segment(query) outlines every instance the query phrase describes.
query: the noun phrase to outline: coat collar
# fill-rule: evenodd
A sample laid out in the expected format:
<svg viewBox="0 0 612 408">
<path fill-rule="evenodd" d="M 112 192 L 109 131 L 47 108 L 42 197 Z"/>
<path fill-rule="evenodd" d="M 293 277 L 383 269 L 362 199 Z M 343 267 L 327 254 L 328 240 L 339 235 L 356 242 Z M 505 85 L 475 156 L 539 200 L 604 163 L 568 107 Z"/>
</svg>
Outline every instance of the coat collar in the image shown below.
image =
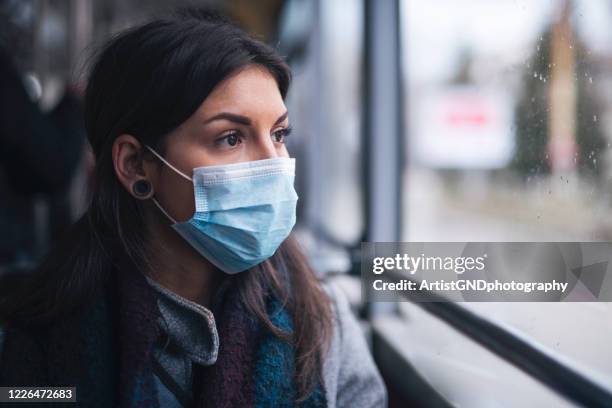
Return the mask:
<svg viewBox="0 0 612 408">
<path fill-rule="evenodd" d="M 155 291 L 157 298 L 157 304 L 161 315 L 158 323 L 168 342 L 172 342 L 193 361 L 202 365 L 210 365 L 216 363 L 219 347 L 219 338 L 214 316 L 211 310 L 197 303 L 184 298 L 164 287 L 146 275 L 146 280 Z"/>
</svg>

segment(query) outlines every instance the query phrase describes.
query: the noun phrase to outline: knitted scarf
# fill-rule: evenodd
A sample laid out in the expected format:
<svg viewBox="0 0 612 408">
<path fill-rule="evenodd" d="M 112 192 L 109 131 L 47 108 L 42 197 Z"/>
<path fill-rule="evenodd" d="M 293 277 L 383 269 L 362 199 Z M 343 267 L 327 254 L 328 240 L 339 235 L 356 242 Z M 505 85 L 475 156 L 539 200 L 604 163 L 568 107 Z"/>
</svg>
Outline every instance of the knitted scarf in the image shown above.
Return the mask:
<svg viewBox="0 0 612 408">
<path fill-rule="evenodd" d="M 158 324 L 159 311 L 155 293 L 143 276 L 133 268 L 113 270 L 113 278 L 102 295 L 78 318 L 68 319 L 49 328 L 29 329 L 6 327 L 5 343 L 0 358 L 0 386 L 77 386 L 78 407 L 159 407 L 152 363 L 154 343 L 161 333 Z M 220 342 L 219 355 L 215 364 L 204 367 L 193 364 L 193 386 L 195 407 L 325 407 L 326 403 L 323 382 L 319 382 L 305 401 L 296 405 L 295 368 L 295 353 L 291 344 L 276 337 L 245 310 L 238 298 L 237 290 L 230 285 L 213 309 L 217 323 Z M 274 325 L 287 332 L 292 332 L 292 318 L 276 298 L 270 297 L 267 302 L 267 311 Z"/>
</svg>

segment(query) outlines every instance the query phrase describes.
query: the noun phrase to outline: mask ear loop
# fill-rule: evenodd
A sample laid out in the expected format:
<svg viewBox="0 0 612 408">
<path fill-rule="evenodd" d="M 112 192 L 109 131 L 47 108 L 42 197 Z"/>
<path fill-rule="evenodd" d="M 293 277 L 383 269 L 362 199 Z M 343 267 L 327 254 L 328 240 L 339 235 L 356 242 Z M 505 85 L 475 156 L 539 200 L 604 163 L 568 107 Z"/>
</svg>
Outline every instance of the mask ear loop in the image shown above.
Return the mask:
<svg viewBox="0 0 612 408">
<path fill-rule="evenodd" d="M 150 151 L 159 159 L 165 164 L 178 174 L 184 178 L 191 182 L 193 182 L 192 178 L 186 175 L 171 164 L 167 161 L 160 155 L 154 150 L 152 148 L 145 144 L 144 146 Z"/>
<path fill-rule="evenodd" d="M 177 224 L 177 221 L 171 216 L 166 212 L 156 199 L 155 197 L 151 197 L 151 198 L 154 203 L 163 214 L 170 220 L 175 224 Z"/>
<path fill-rule="evenodd" d="M 154 150 L 146 144 L 144 146 L 159 159 L 165 164 L 178 174 L 189 181 L 193 182 L 191 178 L 187 176 L 167 161 L 160 155 Z M 175 224 L 178 223 L 158 202 L 155 197 L 150 197 L 154 203 L 165 216 Z"/>
</svg>

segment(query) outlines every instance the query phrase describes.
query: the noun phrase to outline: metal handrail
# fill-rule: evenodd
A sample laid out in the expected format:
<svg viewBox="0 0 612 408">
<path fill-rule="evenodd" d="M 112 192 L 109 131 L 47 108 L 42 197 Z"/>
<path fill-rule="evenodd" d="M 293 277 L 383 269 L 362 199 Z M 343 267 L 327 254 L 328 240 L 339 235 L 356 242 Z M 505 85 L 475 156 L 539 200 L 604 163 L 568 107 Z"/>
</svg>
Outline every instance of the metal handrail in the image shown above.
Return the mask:
<svg viewBox="0 0 612 408">
<path fill-rule="evenodd" d="M 612 393 L 574 370 L 556 360 L 508 331 L 431 291 L 401 292 L 402 296 L 429 313 L 442 320 L 461 333 L 542 383 L 549 388 L 573 402 L 588 407 L 612 407 Z M 386 276 L 395 281 L 406 280 L 407 276 L 388 270 Z"/>
</svg>

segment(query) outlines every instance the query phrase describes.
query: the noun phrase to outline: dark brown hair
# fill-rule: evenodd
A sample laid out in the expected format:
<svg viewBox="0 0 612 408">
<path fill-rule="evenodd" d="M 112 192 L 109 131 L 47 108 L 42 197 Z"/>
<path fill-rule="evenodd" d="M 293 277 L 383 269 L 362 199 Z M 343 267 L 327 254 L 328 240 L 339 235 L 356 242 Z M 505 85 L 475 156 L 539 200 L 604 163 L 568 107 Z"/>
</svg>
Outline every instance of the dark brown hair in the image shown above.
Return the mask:
<svg viewBox="0 0 612 408">
<path fill-rule="evenodd" d="M 95 186 L 88 211 L 70 230 L 23 289 L 0 302 L 0 321 L 32 324 L 53 322 L 79 310 L 97 295 L 107 280 L 118 252 L 137 266 L 147 268 L 150 248 L 143 204 L 131 196 L 119 182 L 114 172 L 111 156 L 111 148 L 116 137 L 124 133 L 134 135 L 142 142 L 156 147 L 163 154 L 165 136 L 192 115 L 217 84 L 233 72 L 250 64 L 260 65 L 273 75 L 284 99 L 287 93 L 291 78 L 289 68 L 272 48 L 254 39 L 219 15 L 191 13 L 150 22 L 118 34 L 102 48 L 94 61 L 86 89 L 85 118 L 88 137 L 96 157 Z M 317 381 L 321 380 L 323 356 L 331 338 L 332 322 L 330 303 L 294 238 L 290 236 L 280 247 L 272 258 L 236 277 L 243 303 L 264 325 L 278 336 L 294 343 L 296 351 L 296 380 L 299 400 L 305 398 Z M 273 325 L 266 312 L 265 302 L 266 290 L 271 288 L 278 293 L 292 316 L 294 331 L 290 337 Z"/>
</svg>

